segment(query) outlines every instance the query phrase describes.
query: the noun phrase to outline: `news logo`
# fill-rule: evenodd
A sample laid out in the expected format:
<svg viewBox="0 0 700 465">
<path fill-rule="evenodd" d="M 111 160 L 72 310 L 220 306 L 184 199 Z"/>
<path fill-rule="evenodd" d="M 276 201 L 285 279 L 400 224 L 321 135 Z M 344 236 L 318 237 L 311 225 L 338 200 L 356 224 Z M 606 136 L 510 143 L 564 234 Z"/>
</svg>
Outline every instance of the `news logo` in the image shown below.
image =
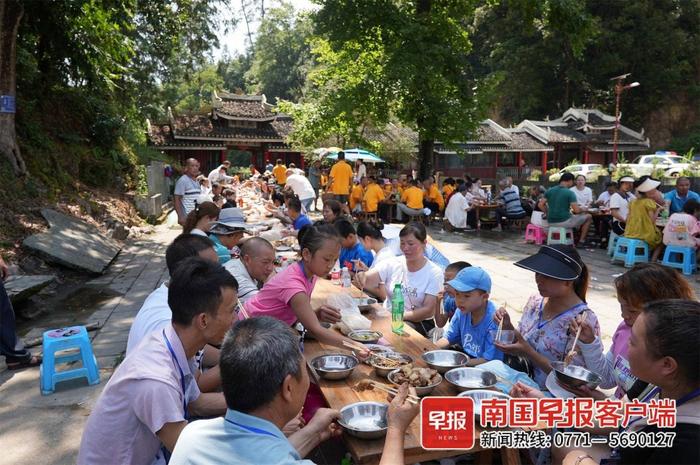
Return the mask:
<svg viewBox="0 0 700 465">
<path fill-rule="evenodd" d="M 475 443 L 474 428 L 474 404 L 472 398 L 460 397 L 426 397 L 421 400 L 421 448 L 428 450 L 459 449 L 467 450 L 473 448 Z"/>
</svg>

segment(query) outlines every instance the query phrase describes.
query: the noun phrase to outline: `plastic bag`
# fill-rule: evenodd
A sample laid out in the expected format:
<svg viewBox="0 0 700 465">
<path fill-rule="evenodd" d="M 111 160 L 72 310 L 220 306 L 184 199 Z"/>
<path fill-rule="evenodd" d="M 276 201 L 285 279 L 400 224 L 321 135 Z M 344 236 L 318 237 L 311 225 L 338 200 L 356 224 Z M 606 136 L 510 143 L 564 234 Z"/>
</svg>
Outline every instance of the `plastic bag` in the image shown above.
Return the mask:
<svg viewBox="0 0 700 465">
<path fill-rule="evenodd" d="M 354 300 L 350 295 L 343 293 L 330 295 L 325 303 L 340 310 L 341 316 L 341 321 L 335 325 L 346 335 L 355 330 L 371 329 L 371 321 L 362 315 Z"/>
</svg>

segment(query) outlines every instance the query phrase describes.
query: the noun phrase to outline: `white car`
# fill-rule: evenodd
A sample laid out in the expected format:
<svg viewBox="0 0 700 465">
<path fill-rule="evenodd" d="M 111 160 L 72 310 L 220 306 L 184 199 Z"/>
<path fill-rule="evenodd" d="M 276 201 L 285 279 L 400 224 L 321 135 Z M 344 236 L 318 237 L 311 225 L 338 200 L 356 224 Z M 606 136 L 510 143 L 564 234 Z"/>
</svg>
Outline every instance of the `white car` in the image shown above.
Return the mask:
<svg viewBox="0 0 700 465">
<path fill-rule="evenodd" d="M 645 175 L 651 175 L 656 170 L 664 170 L 664 177 L 678 177 L 682 171 L 690 168 L 691 164 L 684 158 L 675 154 L 675 152 L 656 152 L 658 153 L 638 156 L 633 162 L 628 164 L 618 164 L 617 169 L 626 168 L 633 172 L 635 179 Z"/>
<path fill-rule="evenodd" d="M 552 174 L 549 178 L 549 182 L 558 182 L 562 174 L 567 172 L 571 173 L 575 176 L 581 175 L 581 174 L 589 178 L 592 172 L 605 168 L 599 164 L 577 164 L 575 165 L 570 165 L 564 168 L 558 173 Z"/>
</svg>

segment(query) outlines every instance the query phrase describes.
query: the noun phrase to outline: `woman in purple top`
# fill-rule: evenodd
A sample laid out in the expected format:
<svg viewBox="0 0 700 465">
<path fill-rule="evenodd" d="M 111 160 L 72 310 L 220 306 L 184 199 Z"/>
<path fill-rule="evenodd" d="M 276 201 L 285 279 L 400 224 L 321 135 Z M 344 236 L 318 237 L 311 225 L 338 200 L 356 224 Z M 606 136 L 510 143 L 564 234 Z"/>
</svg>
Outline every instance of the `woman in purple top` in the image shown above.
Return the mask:
<svg viewBox="0 0 700 465">
<path fill-rule="evenodd" d="M 644 305 L 652 301 L 671 299 L 696 300 L 694 292 L 688 283 L 676 270 L 653 263 L 640 263 L 614 281 L 623 320 L 615 331 L 611 348 L 607 354 L 603 354 L 603 346 L 600 338 L 595 336 L 589 324 L 585 321 L 582 325 L 579 343 L 586 366 L 602 377 L 603 381 L 599 387 L 606 389 L 616 387 L 615 398 L 622 398 L 638 379 L 631 373 L 629 362 L 628 345 L 633 324 L 642 311 Z M 572 321 L 570 330 L 574 333 L 578 330 L 579 322 Z"/>
<path fill-rule="evenodd" d="M 526 357 L 534 367 L 534 380 L 544 389 L 547 376 L 551 370 L 551 361 L 562 361 L 571 349 L 575 333 L 570 333 L 569 328 L 571 321 L 576 318 L 585 319 L 598 335 L 599 326 L 596 316 L 589 308 L 585 300 L 589 278 L 588 269 L 572 246 L 555 245 L 541 247 L 538 253 L 515 263 L 515 265 L 536 272 L 535 278 L 539 293 L 530 298 L 523 311 L 514 343 L 497 345 L 504 353 Z M 506 310 L 502 308 L 496 312 L 494 319 L 499 323 L 503 321 L 503 329 L 514 329 Z M 586 366 L 583 359 L 578 352 L 570 363 L 580 366 Z"/>
</svg>

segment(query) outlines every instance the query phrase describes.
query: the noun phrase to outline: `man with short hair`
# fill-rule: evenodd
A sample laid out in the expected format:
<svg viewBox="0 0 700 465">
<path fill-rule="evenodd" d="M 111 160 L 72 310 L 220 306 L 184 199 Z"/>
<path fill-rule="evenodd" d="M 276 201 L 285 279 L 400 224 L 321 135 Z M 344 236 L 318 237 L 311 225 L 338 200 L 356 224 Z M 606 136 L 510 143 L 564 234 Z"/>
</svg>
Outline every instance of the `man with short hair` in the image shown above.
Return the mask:
<svg viewBox="0 0 700 465">
<path fill-rule="evenodd" d="M 445 200 L 435 184 L 434 177 L 430 176 L 423 179 L 424 196 L 424 207 L 430 209 L 432 214 L 437 214 L 443 210 L 445 205 Z"/>
<path fill-rule="evenodd" d="M 547 216 L 547 220 L 550 227 L 559 227 L 573 230 L 580 228 L 581 233 L 579 241 L 576 247 L 581 248 L 585 247 L 588 230 L 592 221 L 592 216 L 586 210 L 579 206 L 575 194 L 569 189 L 574 185 L 575 178 L 573 174 L 568 172 L 563 174 L 560 179 L 559 185 L 551 188 L 545 193 L 545 198 L 540 201 L 540 206 Z"/>
<path fill-rule="evenodd" d="M 619 190 L 611 196 L 609 204 L 610 208 L 610 213 L 612 217 L 611 226 L 612 231 L 619 236 L 625 235 L 624 234 L 629 208 L 629 203 L 637 197 L 631 192 L 633 188 L 634 178 L 628 176 L 624 176 L 619 181 Z"/>
<path fill-rule="evenodd" d="M 318 210 L 317 203 L 319 196 L 321 185 L 320 181 L 322 173 L 320 160 L 315 160 L 309 169 L 308 175 L 308 179 L 314 190 L 315 197 L 314 198 L 313 205 L 315 210 Z"/>
<path fill-rule="evenodd" d="M 221 364 L 224 396 L 228 407 L 225 417 L 193 422 L 185 428 L 170 461 L 170 465 L 184 465 L 301 464 L 313 465 L 311 461 L 301 459 L 324 441 L 341 433 L 334 421 L 340 416 L 338 411 L 325 408 L 319 409 L 307 425 L 286 439 L 280 429 L 300 411 L 305 401 L 310 382 L 304 358 L 300 350 L 298 336 L 284 323 L 274 318 L 262 316 L 238 322 L 228 334 L 222 347 Z M 416 391 L 406 383 L 400 386 L 397 395 L 390 403 L 387 414 L 388 428 L 379 465 L 404 465 L 404 434 L 420 408 L 407 401 L 407 393 Z"/>
<path fill-rule="evenodd" d="M 353 175 L 352 167 L 345 161 L 345 155 L 343 151 L 337 153 L 337 162 L 332 167 L 329 176 L 330 191 L 334 194 L 334 198 L 343 205 L 347 205 L 351 187 L 352 187 Z"/>
<path fill-rule="evenodd" d="M 195 158 L 188 158 L 185 163 L 185 168 L 183 174 L 176 183 L 174 193 L 174 205 L 176 213 L 178 217 L 178 223 L 184 226 L 186 218 L 190 211 L 194 210 L 196 201 L 202 193 L 202 189 L 197 179 L 199 172 L 200 164 Z"/>
<path fill-rule="evenodd" d="M 223 163 L 209 173 L 208 178 L 211 186 L 215 185 L 213 183 L 228 184 L 233 180 L 233 176 L 228 176 L 227 172 L 230 167 L 230 161 L 226 160 Z"/>
<path fill-rule="evenodd" d="M 668 192 L 664 195 L 664 200 L 669 206 L 670 210 L 670 214 L 682 212 L 685 204 L 688 200 L 694 200 L 700 202 L 700 194 L 690 190 L 690 178 L 683 176 L 676 179 L 676 188 Z"/>
<path fill-rule="evenodd" d="M 287 174 L 287 168 L 283 163 L 282 159 L 277 159 L 276 164 L 272 170 L 272 173 L 276 180 L 277 186 L 284 187 L 286 183 Z"/>
<path fill-rule="evenodd" d="M 243 242 L 240 246 L 240 258 L 231 260 L 224 265 L 224 268 L 235 277 L 238 283 L 238 297 L 241 304 L 245 303 L 249 299 L 257 294 L 274 271 L 276 257 L 274 248 L 270 242 L 263 238 L 259 237 L 251 237 Z"/>
<path fill-rule="evenodd" d="M 497 226 L 493 229 L 496 231 L 502 231 L 503 221 L 503 217 L 510 220 L 515 220 L 524 218 L 527 215 L 522 205 L 517 186 L 512 184 L 512 178 L 506 177 L 499 182 L 499 186 L 501 190 L 497 198 L 504 204 L 496 209 L 496 214 Z"/>
<path fill-rule="evenodd" d="M 315 192 L 313 187 L 305 175 L 296 173 L 292 168 L 286 170 L 286 183 L 284 189 L 285 190 L 294 192 L 300 200 L 305 213 L 309 212 L 312 205 L 315 199 Z"/>
<path fill-rule="evenodd" d="M 168 303 L 172 311 L 172 324 L 163 329 L 152 333 L 117 367 L 92 411 L 84 429 L 77 461 L 78 465 L 106 465 L 121 464 L 144 465 L 165 463 L 165 456 L 174 449 L 181 432 L 187 424 L 188 415 L 205 416 L 221 415 L 225 410 L 225 402 L 221 393 L 201 393 L 195 381 L 194 355 L 207 344 L 219 345 L 234 319 L 234 309 L 237 305 L 237 281 L 219 265 L 198 257 L 189 257 L 179 265 L 171 279 L 168 291 Z"/>
</svg>

